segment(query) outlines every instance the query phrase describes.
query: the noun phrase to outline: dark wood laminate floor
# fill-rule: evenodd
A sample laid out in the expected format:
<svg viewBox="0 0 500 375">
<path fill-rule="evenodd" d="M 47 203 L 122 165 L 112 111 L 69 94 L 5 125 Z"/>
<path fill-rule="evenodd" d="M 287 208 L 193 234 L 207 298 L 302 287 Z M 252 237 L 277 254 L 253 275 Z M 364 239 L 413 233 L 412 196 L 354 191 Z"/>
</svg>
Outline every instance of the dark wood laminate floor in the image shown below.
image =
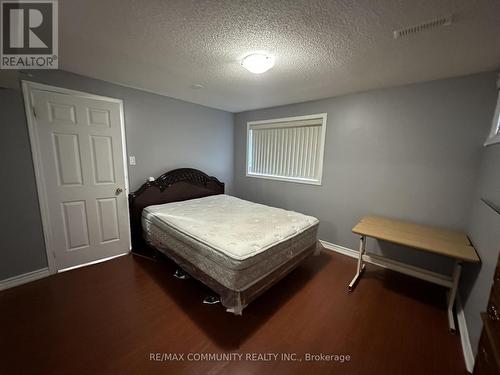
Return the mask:
<svg viewBox="0 0 500 375">
<path fill-rule="evenodd" d="M 208 306 L 200 303 L 205 290 L 193 280 L 181 281 L 171 277 L 175 267 L 167 261 L 152 261 L 130 255 L 100 264 L 63 273 L 0 293 L 0 374 L 185 374 L 325 374 L 466 374 L 459 337 L 448 334 L 446 312 L 444 304 L 444 289 L 418 280 L 370 266 L 355 291 L 349 295 L 346 287 L 355 270 L 355 260 L 335 253 L 326 252 L 310 259 L 247 308 L 242 317 L 230 315 L 219 305 Z M 186 361 L 187 353 L 296 353 L 303 361 Z M 333 353 L 350 355 L 350 362 L 306 362 L 305 353 Z M 185 353 L 184 361 L 150 362 L 150 353 Z"/>
</svg>

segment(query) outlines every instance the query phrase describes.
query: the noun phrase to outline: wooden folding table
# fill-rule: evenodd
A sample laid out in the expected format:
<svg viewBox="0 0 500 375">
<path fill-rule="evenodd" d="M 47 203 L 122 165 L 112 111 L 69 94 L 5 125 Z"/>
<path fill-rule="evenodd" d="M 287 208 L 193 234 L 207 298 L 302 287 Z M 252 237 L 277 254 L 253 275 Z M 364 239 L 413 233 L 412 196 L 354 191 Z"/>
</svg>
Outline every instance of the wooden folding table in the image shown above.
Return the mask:
<svg viewBox="0 0 500 375">
<path fill-rule="evenodd" d="M 463 262 L 479 262 L 479 258 L 474 248 L 471 244 L 466 234 L 458 232 L 378 217 L 369 216 L 364 218 L 351 230 L 360 236 L 359 254 L 356 274 L 349 285 L 349 292 L 353 289 L 365 269 L 365 262 L 370 263 L 431 282 L 449 288 L 448 301 L 448 312 L 449 328 L 452 333 L 456 332 L 453 312 L 453 308 Z M 370 237 L 449 257 L 455 260 L 452 276 L 445 275 L 389 259 L 379 255 L 365 253 L 366 237 Z"/>
</svg>

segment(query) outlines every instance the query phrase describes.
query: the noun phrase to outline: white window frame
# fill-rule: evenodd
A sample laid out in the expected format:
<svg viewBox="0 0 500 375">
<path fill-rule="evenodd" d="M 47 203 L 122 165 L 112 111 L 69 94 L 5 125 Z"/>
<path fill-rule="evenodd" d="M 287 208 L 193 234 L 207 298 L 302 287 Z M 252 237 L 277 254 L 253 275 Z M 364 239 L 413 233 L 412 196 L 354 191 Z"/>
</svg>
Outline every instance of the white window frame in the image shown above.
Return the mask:
<svg viewBox="0 0 500 375">
<path fill-rule="evenodd" d="M 246 176 L 249 177 L 298 183 L 314 185 L 322 185 L 324 152 L 326 135 L 327 113 L 319 113 L 321 114 L 316 114 L 283 118 L 247 122 L 246 169 Z M 283 122 L 291 122 L 305 120 L 317 120 L 321 120 L 321 134 L 320 147 L 318 161 L 318 174 L 319 178 L 315 180 L 296 177 L 286 177 L 274 175 L 270 175 L 258 174 L 250 172 L 250 165 L 249 161 L 252 153 L 251 146 L 252 145 L 251 130 L 260 126 L 267 128 L 281 127 Z"/>
<path fill-rule="evenodd" d="M 491 145 L 496 143 L 500 143 L 500 92 L 499 90 L 498 100 L 497 98 L 497 103 L 493 119 L 491 130 L 487 140 L 486 141 L 484 145 L 485 146 Z"/>
</svg>

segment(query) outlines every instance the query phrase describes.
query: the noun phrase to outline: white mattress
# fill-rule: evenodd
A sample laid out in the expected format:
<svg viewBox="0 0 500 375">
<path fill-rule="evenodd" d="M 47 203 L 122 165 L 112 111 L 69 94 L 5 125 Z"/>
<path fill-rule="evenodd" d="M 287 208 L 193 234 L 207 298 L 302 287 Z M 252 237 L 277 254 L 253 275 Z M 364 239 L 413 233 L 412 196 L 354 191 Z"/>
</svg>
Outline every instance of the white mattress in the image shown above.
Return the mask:
<svg viewBox="0 0 500 375">
<path fill-rule="evenodd" d="M 254 256 L 270 248 L 295 236 L 318 224 L 318 219 L 299 213 L 258 204 L 222 194 L 184 201 L 146 207 L 143 211 L 143 216 L 146 220 L 160 222 L 175 229 L 180 232 L 205 244 L 229 257 L 238 260 L 243 260 Z"/>
</svg>

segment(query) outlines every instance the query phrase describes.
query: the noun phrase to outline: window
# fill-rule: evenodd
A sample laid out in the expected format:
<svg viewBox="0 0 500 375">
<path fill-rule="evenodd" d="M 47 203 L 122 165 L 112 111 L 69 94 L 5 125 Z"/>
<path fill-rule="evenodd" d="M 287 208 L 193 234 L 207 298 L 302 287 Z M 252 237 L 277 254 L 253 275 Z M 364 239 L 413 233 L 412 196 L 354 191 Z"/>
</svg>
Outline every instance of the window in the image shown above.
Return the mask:
<svg viewBox="0 0 500 375">
<path fill-rule="evenodd" d="M 247 123 L 247 176 L 280 180 L 319 185 L 321 184 L 327 113 L 322 114 L 251 122 Z"/>
<path fill-rule="evenodd" d="M 493 120 L 491 131 L 488 138 L 485 143 L 485 146 L 490 145 L 496 143 L 500 143 L 500 91 L 499 93 L 496 108 L 494 115 Z M 500 85 L 500 81 L 499 79 L 499 83 Z"/>
</svg>

